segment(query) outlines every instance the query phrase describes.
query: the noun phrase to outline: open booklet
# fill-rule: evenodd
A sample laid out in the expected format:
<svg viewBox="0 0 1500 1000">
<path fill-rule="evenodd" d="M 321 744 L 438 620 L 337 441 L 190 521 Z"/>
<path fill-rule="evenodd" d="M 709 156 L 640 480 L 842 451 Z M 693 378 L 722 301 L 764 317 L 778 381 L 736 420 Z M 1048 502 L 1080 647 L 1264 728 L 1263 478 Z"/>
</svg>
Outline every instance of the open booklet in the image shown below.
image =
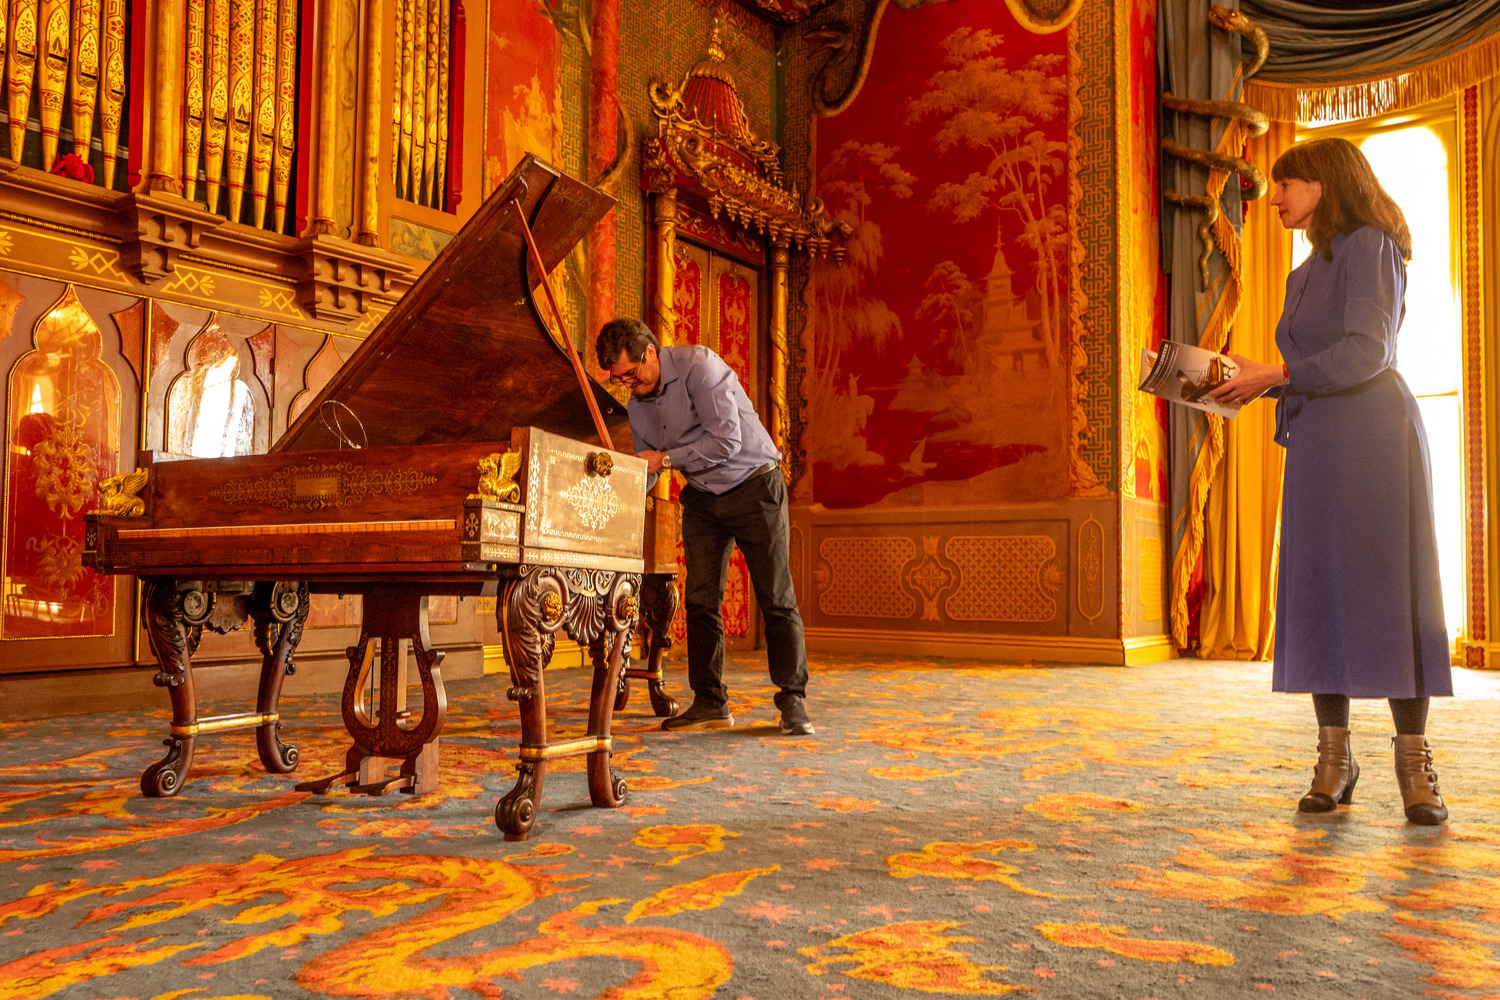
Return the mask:
<svg viewBox="0 0 1500 1000">
<path fill-rule="evenodd" d="M 1238 374 L 1238 366 L 1228 356 L 1180 342 L 1164 340 L 1156 351 L 1143 349 L 1141 355 L 1139 389 L 1170 401 L 1227 417 L 1235 417 L 1241 404 L 1217 402 L 1208 396 L 1209 392 Z"/>
</svg>

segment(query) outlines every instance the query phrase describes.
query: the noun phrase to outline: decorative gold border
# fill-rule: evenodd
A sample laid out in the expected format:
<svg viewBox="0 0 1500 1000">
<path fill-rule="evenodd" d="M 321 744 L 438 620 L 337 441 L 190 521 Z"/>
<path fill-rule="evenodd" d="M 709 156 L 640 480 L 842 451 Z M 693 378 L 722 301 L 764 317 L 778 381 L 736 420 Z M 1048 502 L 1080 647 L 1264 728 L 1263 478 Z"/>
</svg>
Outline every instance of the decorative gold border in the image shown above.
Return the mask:
<svg viewBox="0 0 1500 1000">
<path fill-rule="evenodd" d="M 122 538 L 152 539 L 161 538 L 188 538 L 230 536 L 241 537 L 275 535 L 415 532 L 442 531 L 453 532 L 457 530 L 457 519 L 430 519 L 426 520 L 343 522 L 312 522 L 285 524 L 213 526 L 142 529 L 121 529 L 117 534 Z"/>
<path fill-rule="evenodd" d="M 1479 87 L 1467 87 L 1459 96 L 1460 209 L 1462 221 L 1462 337 L 1464 357 L 1462 404 L 1467 525 L 1468 611 L 1464 640 L 1482 644 L 1487 638 L 1488 509 L 1486 499 L 1485 407 L 1484 296 Z"/>
<path fill-rule="evenodd" d="M 1116 141 L 1115 26 L 1112 17 L 1077 18 L 1067 30 L 1069 93 L 1069 219 L 1072 236 L 1071 325 L 1071 385 L 1068 496 L 1102 496 L 1116 490 L 1114 433 L 1119 405 L 1113 375 L 1117 364 L 1115 298 L 1118 286 L 1116 195 L 1117 178 Z"/>
<path fill-rule="evenodd" d="M 144 301 L 162 301 L 223 312 L 230 315 L 273 322 L 281 326 L 361 340 L 392 308 L 396 299 L 372 298 L 368 310 L 348 324 L 323 327 L 299 305 L 294 281 L 216 261 L 210 267 L 184 267 L 184 264 L 206 264 L 205 259 L 189 254 L 180 255 L 174 276 L 151 288 L 138 283 L 126 273 L 116 241 L 65 227 L 43 225 L 27 218 L 23 227 L 0 226 L 0 271 L 135 296 Z M 25 252 L 29 240 L 45 240 L 58 245 L 51 261 Z M 236 286 L 256 296 L 256 302 L 232 293 Z M 0 219 L 15 219 L 11 213 L 0 212 Z M 225 310 L 226 300 L 233 304 Z"/>
</svg>

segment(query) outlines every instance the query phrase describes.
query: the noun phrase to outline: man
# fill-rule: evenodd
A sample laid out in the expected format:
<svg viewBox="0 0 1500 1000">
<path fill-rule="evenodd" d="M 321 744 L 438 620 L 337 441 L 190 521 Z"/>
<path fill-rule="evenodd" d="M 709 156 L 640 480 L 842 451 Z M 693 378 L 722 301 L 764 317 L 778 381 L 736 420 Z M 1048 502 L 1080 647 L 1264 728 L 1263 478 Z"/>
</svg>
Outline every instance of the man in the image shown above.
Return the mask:
<svg viewBox="0 0 1500 1000">
<path fill-rule="evenodd" d="M 804 702 L 808 674 L 803 629 L 789 568 L 789 525 L 780 456 L 734 372 L 709 348 L 698 346 L 662 347 L 644 322 L 618 318 L 602 326 L 595 345 L 598 364 L 633 392 L 627 411 L 638 457 L 646 459 L 652 484 L 663 469 L 683 472 L 688 484 L 680 494 L 686 568 L 685 597 L 689 682 L 695 694 L 691 707 L 661 723 L 669 731 L 732 727 L 733 722 L 723 681 L 724 635 L 721 608 L 731 547 L 737 544 L 744 557 L 766 625 L 767 659 L 784 736 L 814 733 Z"/>
</svg>

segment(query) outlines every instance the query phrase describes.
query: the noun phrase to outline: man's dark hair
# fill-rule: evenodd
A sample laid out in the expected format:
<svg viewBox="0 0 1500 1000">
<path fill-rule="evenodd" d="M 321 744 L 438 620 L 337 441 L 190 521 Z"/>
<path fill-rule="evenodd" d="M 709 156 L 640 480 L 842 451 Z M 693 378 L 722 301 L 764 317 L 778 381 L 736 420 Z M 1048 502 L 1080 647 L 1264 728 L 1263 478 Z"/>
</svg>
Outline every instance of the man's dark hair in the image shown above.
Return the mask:
<svg viewBox="0 0 1500 1000">
<path fill-rule="evenodd" d="M 618 360 L 623 350 L 633 362 L 643 360 L 647 347 L 660 348 L 659 341 L 650 328 L 641 320 L 630 318 L 618 318 L 605 323 L 601 328 L 595 342 L 596 356 L 600 368 L 608 370 Z"/>
</svg>

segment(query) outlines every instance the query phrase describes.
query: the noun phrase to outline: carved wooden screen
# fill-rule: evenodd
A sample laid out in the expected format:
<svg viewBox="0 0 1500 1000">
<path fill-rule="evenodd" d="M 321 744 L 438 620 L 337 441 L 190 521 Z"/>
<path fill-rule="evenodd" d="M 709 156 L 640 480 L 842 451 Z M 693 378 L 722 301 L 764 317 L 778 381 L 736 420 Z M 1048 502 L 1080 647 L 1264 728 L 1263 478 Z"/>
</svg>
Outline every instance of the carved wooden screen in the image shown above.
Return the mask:
<svg viewBox="0 0 1500 1000">
<path fill-rule="evenodd" d="M 674 306 L 677 316 L 676 333 L 679 344 L 702 344 L 716 351 L 736 373 L 751 399 L 763 412 L 760 337 L 760 272 L 681 238 L 674 242 L 675 268 Z M 722 609 L 726 638 L 753 639 L 756 607 L 744 558 L 736 548 L 732 553 Z M 672 633 L 678 640 L 685 639 L 685 610 L 681 601 L 672 625 Z M 679 591 L 685 581 L 685 567 L 679 541 Z M 682 477 L 674 474 L 673 498 L 680 492 Z"/>
</svg>

